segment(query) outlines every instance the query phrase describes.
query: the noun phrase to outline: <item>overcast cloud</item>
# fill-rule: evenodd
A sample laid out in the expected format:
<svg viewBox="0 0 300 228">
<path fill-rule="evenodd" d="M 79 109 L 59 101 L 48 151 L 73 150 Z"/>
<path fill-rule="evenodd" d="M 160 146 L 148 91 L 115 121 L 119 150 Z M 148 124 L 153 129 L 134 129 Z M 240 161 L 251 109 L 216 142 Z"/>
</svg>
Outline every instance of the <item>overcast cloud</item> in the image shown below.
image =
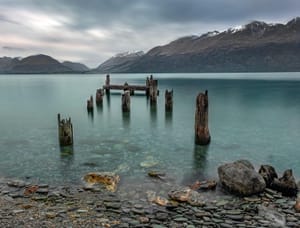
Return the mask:
<svg viewBox="0 0 300 228">
<path fill-rule="evenodd" d="M 200 35 L 209 31 L 217 30 L 221 31 L 231 27 L 245 24 L 255 20 L 260 20 L 270 23 L 285 23 L 295 17 L 300 15 L 300 0 L 189 0 L 62 0 L 0 0 L 0 56 L 26 56 L 41 53 L 49 55 L 61 61 L 65 60 L 78 61 L 84 63 L 90 67 L 95 67 L 111 56 L 121 52 L 142 50 L 146 52 L 154 46 L 162 45 L 182 36 L 191 35 Z"/>
</svg>

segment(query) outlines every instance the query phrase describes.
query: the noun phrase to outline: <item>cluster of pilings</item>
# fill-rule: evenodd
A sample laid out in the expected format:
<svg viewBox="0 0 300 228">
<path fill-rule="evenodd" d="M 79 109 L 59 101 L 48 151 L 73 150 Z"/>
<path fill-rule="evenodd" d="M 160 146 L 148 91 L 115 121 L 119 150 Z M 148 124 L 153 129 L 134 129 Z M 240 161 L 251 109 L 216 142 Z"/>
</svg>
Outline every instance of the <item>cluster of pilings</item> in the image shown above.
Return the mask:
<svg viewBox="0 0 300 228">
<path fill-rule="evenodd" d="M 109 97 L 111 89 L 123 90 L 124 92 L 121 97 L 121 105 L 123 113 L 130 112 L 130 96 L 133 95 L 135 90 L 141 91 L 145 91 L 147 97 L 150 101 L 151 104 L 156 104 L 159 93 L 158 86 L 158 80 L 153 79 L 152 75 L 146 79 L 146 86 L 134 85 L 129 85 L 126 81 L 124 85 L 110 85 L 110 76 L 106 74 L 106 79 L 105 84 L 102 89 L 97 89 L 96 94 L 96 105 L 101 106 L 103 102 L 104 90 Z M 195 143 L 199 145 L 208 145 L 211 139 L 208 126 L 208 92 L 206 89 L 205 93 L 199 93 L 196 99 L 195 123 L 194 127 L 195 133 Z M 60 146 L 68 146 L 73 145 L 73 127 L 71 122 L 71 118 L 67 119 L 60 119 L 60 114 L 58 114 L 58 118 L 59 140 Z M 172 113 L 173 109 L 173 90 L 165 90 L 165 113 Z M 87 109 L 88 113 L 93 113 L 94 104 L 93 103 L 93 96 L 91 95 L 87 102 Z"/>
</svg>

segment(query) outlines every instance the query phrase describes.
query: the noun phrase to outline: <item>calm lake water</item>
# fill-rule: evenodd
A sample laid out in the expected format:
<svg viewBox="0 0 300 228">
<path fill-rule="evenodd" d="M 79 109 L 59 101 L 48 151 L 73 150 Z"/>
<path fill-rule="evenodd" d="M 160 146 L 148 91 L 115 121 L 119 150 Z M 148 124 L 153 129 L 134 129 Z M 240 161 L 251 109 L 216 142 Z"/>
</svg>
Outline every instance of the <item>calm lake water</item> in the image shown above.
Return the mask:
<svg viewBox="0 0 300 228">
<path fill-rule="evenodd" d="M 218 165 L 240 159 L 248 159 L 257 167 L 262 164 L 272 164 L 280 174 L 286 169 L 292 168 L 296 177 L 300 177 L 300 73 L 262 73 L 258 74 L 155 74 L 154 77 L 158 79 L 160 94 L 156 107 L 151 107 L 146 97 L 142 94 L 131 97 L 131 111 L 129 115 L 123 115 L 121 109 L 121 98 L 120 91 L 104 97 L 103 106 L 95 109 L 93 116 L 87 114 L 86 101 L 90 95 L 95 95 L 95 91 L 104 84 L 105 75 L 0 75 L 0 125 L 1 129 L 0 142 L 0 174 L 10 177 L 28 178 L 42 182 L 59 184 L 64 183 L 79 183 L 82 176 L 89 171 L 114 171 L 119 173 L 124 183 L 142 182 L 146 179 L 148 170 L 158 170 L 166 173 L 174 183 L 182 183 L 199 178 L 216 177 Z M 209 125 L 212 141 L 208 147 L 194 146 L 194 122 L 195 100 L 198 93 L 207 89 L 209 96 Z M 61 113 L 62 117 L 71 117 L 74 129 L 74 152 L 70 155 L 61 152 L 58 142 L 57 113 Z M 126 80 L 129 84 L 144 84 L 147 74 L 111 74 L 111 83 L 123 84 Z M 166 115 L 164 107 L 164 89 L 174 89 L 174 107 L 172 115 Z"/>
</svg>

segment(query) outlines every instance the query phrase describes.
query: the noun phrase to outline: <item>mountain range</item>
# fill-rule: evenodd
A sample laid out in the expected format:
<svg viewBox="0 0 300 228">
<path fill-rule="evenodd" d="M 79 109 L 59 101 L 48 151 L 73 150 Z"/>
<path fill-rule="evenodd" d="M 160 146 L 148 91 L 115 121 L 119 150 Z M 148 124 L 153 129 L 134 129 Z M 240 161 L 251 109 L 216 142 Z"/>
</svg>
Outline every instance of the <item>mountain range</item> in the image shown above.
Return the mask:
<svg viewBox="0 0 300 228">
<path fill-rule="evenodd" d="M 76 63 L 67 61 L 61 63 L 53 58 L 47 55 L 39 54 L 40 55 L 35 55 L 24 58 L 14 58 L 6 57 L 0 58 L 0 73 L 15 74 L 36 73 L 34 74 L 41 73 L 80 73 L 89 71 L 90 69 L 84 65 L 80 63 Z"/>
<path fill-rule="evenodd" d="M 181 72 L 189 73 L 198 72 L 261 72 L 300 71 L 300 17 L 297 17 L 285 24 L 269 24 L 259 21 L 254 21 L 248 24 L 220 32 L 214 31 L 198 36 L 186 36 L 173 41 L 166 45 L 154 47 L 146 53 L 142 52 L 124 53 L 118 54 L 104 62 L 94 69 L 90 69 L 84 65 L 79 63 L 65 62 L 60 62 L 49 56 L 43 55 L 37 55 L 24 58 L 12 58 L 6 57 L 0 58 L 0 73 L 90 73 L 151 73 L 166 72 L 170 73 Z"/>
<path fill-rule="evenodd" d="M 180 38 L 166 45 L 155 47 L 143 55 L 139 55 L 134 58 L 125 56 L 112 58 L 102 64 L 97 68 L 97 72 L 106 73 L 127 72 L 146 73 L 166 72 L 249 72 L 288 71 L 300 71 L 300 18 L 298 17 L 285 24 L 269 24 L 258 21 L 254 21 L 246 25 L 235 28 L 231 28 L 222 32 L 215 31 L 204 34 L 200 36 L 189 36 Z"/>
</svg>

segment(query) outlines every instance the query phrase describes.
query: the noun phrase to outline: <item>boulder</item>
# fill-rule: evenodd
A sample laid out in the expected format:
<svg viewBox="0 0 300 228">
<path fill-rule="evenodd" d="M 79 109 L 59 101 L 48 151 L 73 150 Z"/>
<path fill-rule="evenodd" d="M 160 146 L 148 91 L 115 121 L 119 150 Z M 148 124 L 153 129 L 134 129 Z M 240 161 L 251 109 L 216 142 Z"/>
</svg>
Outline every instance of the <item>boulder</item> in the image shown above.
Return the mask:
<svg viewBox="0 0 300 228">
<path fill-rule="evenodd" d="M 225 164 L 218 167 L 218 173 L 220 181 L 223 187 L 233 193 L 243 196 L 247 196 L 255 194 L 262 192 L 266 188 L 266 184 L 262 176 L 258 174 L 255 170 L 253 166 L 249 161 L 245 160 L 240 160 L 232 163 Z"/>
<path fill-rule="evenodd" d="M 275 170 L 275 168 L 269 165 L 262 165 L 259 170 L 259 174 L 263 177 L 266 183 L 266 186 L 269 187 L 271 186 L 275 178 L 278 178 L 278 176 Z"/>
<path fill-rule="evenodd" d="M 117 175 L 113 173 L 109 172 L 91 172 L 87 174 L 82 178 L 87 186 L 92 188 L 97 185 L 103 185 L 108 191 L 115 192 L 117 188 L 117 186 L 120 180 L 120 177 Z"/>
<path fill-rule="evenodd" d="M 291 169 L 287 169 L 289 170 L 284 171 L 283 176 L 280 178 L 278 180 L 276 177 L 271 185 L 271 188 L 280 192 L 285 196 L 297 196 L 298 188 L 294 177 Z"/>
</svg>

